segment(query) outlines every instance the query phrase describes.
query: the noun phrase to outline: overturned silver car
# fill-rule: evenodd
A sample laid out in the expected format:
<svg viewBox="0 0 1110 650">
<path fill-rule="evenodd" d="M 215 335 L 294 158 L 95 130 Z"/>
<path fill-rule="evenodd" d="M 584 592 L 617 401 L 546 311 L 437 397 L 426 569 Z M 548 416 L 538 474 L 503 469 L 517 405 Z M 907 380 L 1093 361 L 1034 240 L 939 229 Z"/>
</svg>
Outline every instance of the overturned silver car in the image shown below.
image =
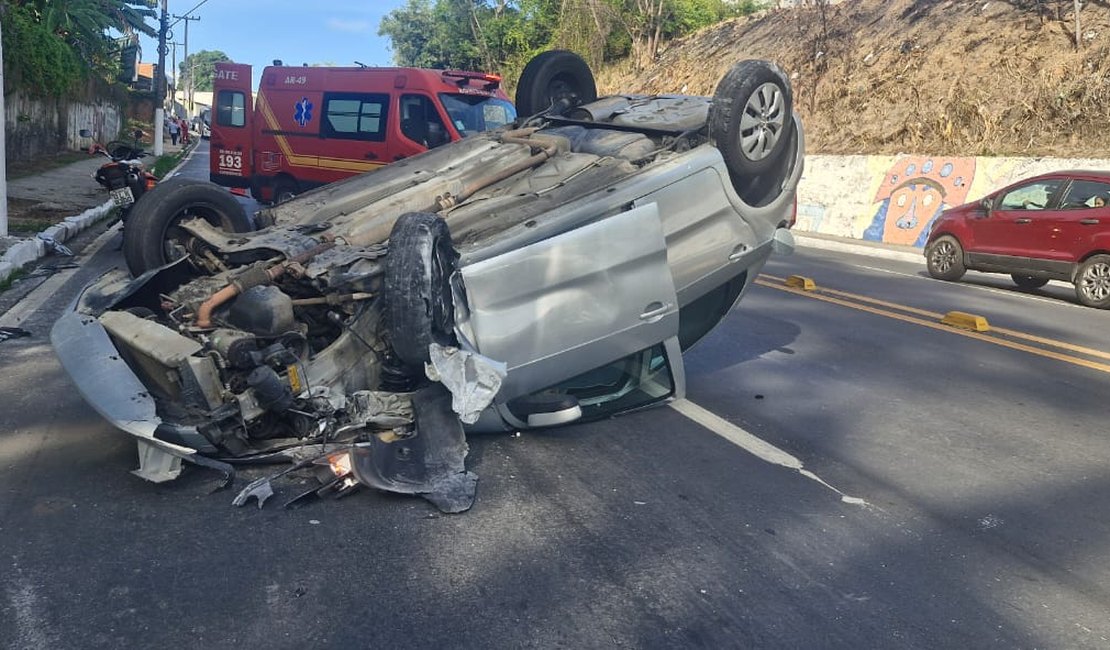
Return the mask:
<svg viewBox="0 0 1110 650">
<path fill-rule="evenodd" d="M 741 297 L 773 250 L 788 252 L 805 143 L 787 78 L 777 66 L 760 60 L 739 62 L 720 82 L 714 97 L 617 95 L 598 99 L 590 69 L 570 51 L 540 54 L 525 69 L 516 98 L 521 118 L 512 127 L 471 137 L 320 189 L 255 214 L 255 231 L 237 203 L 215 185 L 177 179 L 160 184 L 132 211 L 123 247 L 132 273 L 113 271 L 87 288 L 51 333 L 56 352 L 81 393 L 112 424 L 138 438 L 141 477 L 160 482 L 178 476 L 182 459 L 230 473 L 234 463 L 281 459 L 320 471 L 325 483 L 316 493 L 341 494 L 360 485 L 425 496 L 446 512 L 465 511 L 474 500 L 476 477 L 465 468 L 466 432 L 519 430 L 603 418 L 684 396 L 683 352 L 713 329 Z M 235 499 L 266 498 L 270 486 L 256 481 Z"/>
</svg>

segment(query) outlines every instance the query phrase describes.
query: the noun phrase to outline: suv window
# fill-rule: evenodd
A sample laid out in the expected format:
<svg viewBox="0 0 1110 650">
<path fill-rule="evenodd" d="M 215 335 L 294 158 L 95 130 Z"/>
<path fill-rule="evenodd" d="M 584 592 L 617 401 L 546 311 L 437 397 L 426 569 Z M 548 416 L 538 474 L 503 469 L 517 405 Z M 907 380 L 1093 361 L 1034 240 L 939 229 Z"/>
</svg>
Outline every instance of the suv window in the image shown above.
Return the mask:
<svg viewBox="0 0 1110 650">
<path fill-rule="evenodd" d="M 217 124 L 221 126 L 242 127 L 245 125 L 245 95 L 242 91 L 221 90 L 218 95 L 217 100 Z"/>
<path fill-rule="evenodd" d="M 1071 184 L 1062 201 L 1061 209 L 1085 209 L 1103 207 L 1110 203 L 1110 184 L 1094 181 L 1074 180 Z"/>
<path fill-rule="evenodd" d="M 1012 190 L 1003 196 L 996 209 L 1007 210 L 1038 210 L 1045 209 L 1059 189 L 1063 181 L 1058 179 L 1039 181 L 1022 186 Z"/>
<path fill-rule="evenodd" d="M 424 95 L 402 95 L 400 104 L 401 118 L 400 117 L 401 131 L 405 137 L 425 147 L 432 148 L 449 142 L 450 138 L 432 100 Z"/>
<path fill-rule="evenodd" d="M 387 109 L 389 96 L 384 94 L 338 93 L 324 93 L 324 118 L 322 122 L 321 135 L 327 138 L 332 138 L 377 141 L 384 141 L 387 121 Z"/>
</svg>

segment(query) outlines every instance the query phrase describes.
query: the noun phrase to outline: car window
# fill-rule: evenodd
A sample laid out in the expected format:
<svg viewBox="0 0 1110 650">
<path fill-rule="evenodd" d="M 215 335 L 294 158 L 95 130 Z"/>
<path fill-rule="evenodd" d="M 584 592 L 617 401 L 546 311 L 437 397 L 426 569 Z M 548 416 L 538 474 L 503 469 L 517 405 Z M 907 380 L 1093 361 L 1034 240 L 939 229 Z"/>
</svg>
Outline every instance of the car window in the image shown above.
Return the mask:
<svg viewBox="0 0 1110 650">
<path fill-rule="evenodd" d="M 378 141 L 384 141 L 387 112 L 388 94 L 326 93 L 324 97 L 325 110 L 321 133 L 324 137 L 333 138 Z"/>
<path fill-rule="evenodd" d="M 428 148 L 434 148 L 450 141 L 450 137 L 431 99 L 425 96 L 408 94 L 402 96 L 400 104 L 401 116 L 401 130 L 405 137 Z"/>
<path fill-rule="evenodd" d="M 245 93 L 238 91 L 221 90 L 218 94 L 217 101 L 217 122 L 220 126 L 241 127 L 245 125 L 246 116 L 245 111 Z"/>
<path fill-rule="evenodd" d="M 671 396 L 674 391 L 674 379 L 664 345 L 661 343 L 565 381 L 544 391 L 575 396 L 582 410 L 583 419 L 597 419 L 611 416 L 621 412 L 655 403 Z"/>
<path fill-rule="evenodd" d="M 1058 179 L 1052 179 L 1030 183 L 1014 189 L 1003 195 L 997 209 L 1006 210 L 1039 210 L 1047 208 L 1053 196 L 1060 187 L 1063 181 Z"/>
<path fill-rule="evenodd" d="M 1110 183 L 1081 180 L 1075 180 L 1071 184 L 1061 203 L 1061 209 L 1087 209 L 1104 207 L 1110 203 Z"/>
</svg>

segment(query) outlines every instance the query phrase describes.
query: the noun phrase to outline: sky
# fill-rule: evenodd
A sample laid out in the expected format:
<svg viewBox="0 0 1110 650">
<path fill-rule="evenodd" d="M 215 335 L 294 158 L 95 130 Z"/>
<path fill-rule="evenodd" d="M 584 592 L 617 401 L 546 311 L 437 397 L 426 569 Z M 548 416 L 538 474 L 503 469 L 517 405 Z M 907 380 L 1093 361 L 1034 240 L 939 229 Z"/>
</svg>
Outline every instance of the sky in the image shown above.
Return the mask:
<svg viewBox="0 0 1110 650">
<path fill-rule="evenodd" d="M 234 62 L 252 64 L 253 85 L 257 86 L 261 68 L 280 58 L 286 65 L 317 64 L 354 66 L 356 61 L 373 66 L 393 65 L 389 38 L 378 36 L 380 20 L 389 12 L 406 4 L 403 0 L 209 0 L 168 0 L 169 15 L 199 16 L 201 20 L 188 22 L 188 51 L 217 50 L 225 52 Z M 172 26 L 172 41 L 177 43 L 177 63 L 185 58 L 185 20 Z M 156 39 L 142 37 L 142 62 L 156 62 L 158 57 Z M 173 67 L 173 47 L 166 59 L 167 71 Z"/>
</svg>

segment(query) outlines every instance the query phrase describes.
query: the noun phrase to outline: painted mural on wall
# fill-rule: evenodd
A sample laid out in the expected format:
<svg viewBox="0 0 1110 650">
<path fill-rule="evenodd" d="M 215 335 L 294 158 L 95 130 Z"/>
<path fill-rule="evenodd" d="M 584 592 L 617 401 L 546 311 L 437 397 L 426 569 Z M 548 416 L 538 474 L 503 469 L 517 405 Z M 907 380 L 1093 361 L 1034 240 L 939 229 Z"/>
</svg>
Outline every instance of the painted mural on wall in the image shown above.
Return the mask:
<svg viewBox="0 0 1110 650">
<path fill-rule="evenodd" d="M 896 159 L 882 178 L 873 201 L 878 204 L 872 220 L 861 236 L 865 240 L 923 247 L 932 223 L 943 209 L 965 203 L 975 175 L 976 158 L 952 158 L 929 156 L 905 156 Z"/>
</svg>

